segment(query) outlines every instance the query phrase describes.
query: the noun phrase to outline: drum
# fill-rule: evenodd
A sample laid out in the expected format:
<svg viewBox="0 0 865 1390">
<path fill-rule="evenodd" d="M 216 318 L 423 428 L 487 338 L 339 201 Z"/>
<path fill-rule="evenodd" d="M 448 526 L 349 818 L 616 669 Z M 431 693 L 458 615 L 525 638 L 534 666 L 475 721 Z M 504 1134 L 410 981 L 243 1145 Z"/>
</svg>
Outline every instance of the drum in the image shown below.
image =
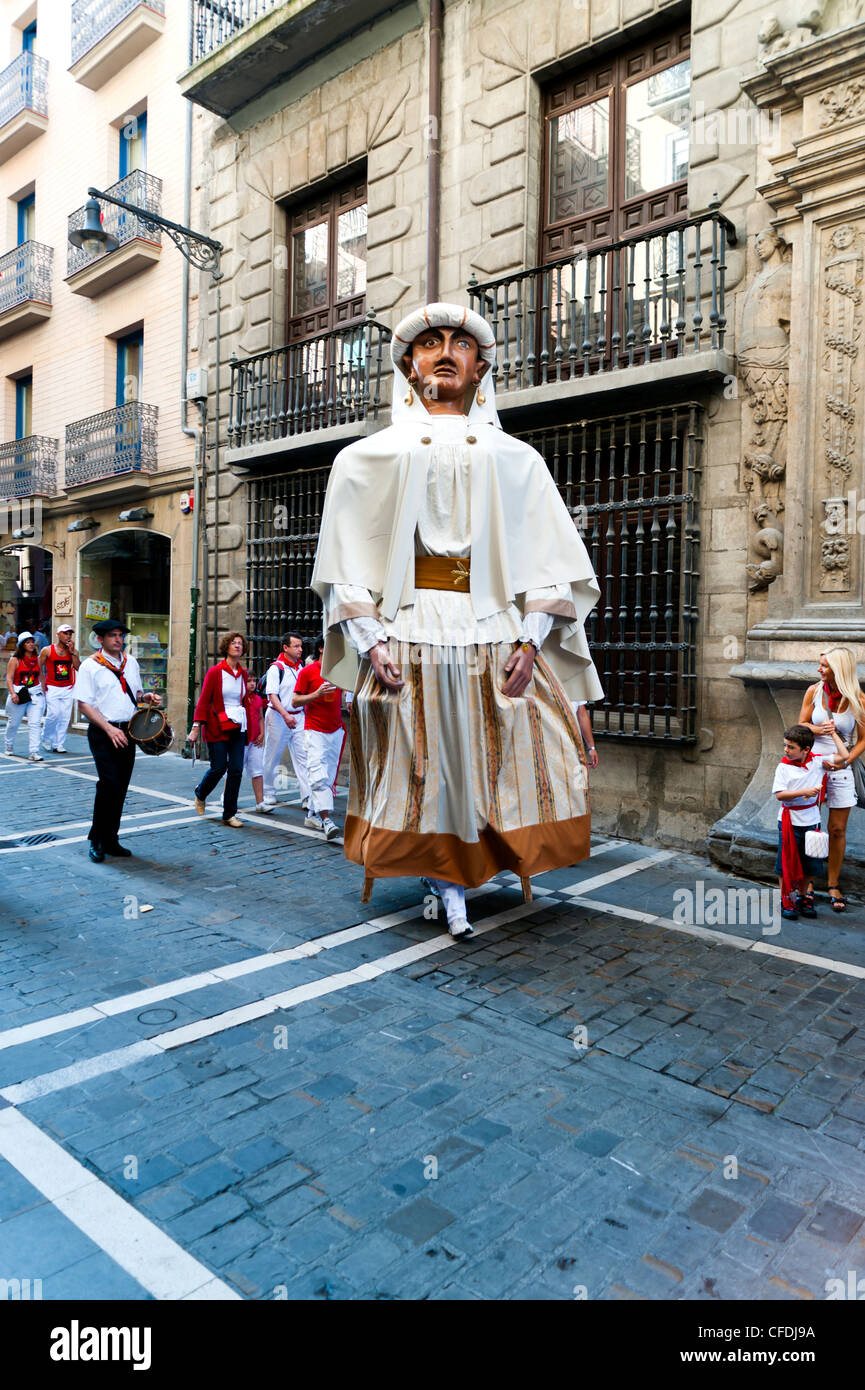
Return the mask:
<svg viewBox="0 0 865 1390">
<path fill-rule="evenodd" d="M 129 734 L 145 754 L 158 755 L 169 749 L 174 741 L 173 732 L 161 710 L 148 706 L 143 706 L 138 709 L 129 722 Z"/>
</svg>

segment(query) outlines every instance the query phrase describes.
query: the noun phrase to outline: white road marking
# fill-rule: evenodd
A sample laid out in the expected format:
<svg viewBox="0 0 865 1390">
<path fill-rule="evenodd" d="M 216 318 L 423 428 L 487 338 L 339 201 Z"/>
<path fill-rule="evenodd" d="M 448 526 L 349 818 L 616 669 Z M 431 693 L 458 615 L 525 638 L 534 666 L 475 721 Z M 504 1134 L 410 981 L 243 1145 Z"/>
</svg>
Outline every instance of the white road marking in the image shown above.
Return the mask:
<svg viewBox="0 0 865 1390">
<path fill-rule="evenodd" d="M 172 1239 L 17 1110 L 11 1107 L 0 1110 L 0 1155 L 69 1220 L 157 1300 L 191 1299 L 241 1301 L 241 1296 Z"/>
<path fill-rule="evenodd" d="M 0 839 L 20 839 L 32 835 L 60 832 L 61 833 L 74 829 L 91 826 L 92 816 L 90 819 L 53 825 L 34 827 L 25 831 L 19 830 L 12 830 L 0 827 Z M 121 822 L 121 830 L 130 820 L 145 819 L 149 817 L 172 815 L 176 808 L 172 807 L 155 807 L 147 811 L 136 813 L 130 813 L 123 816 Z"/>
<path fill-rule="evenodd" d="M 19 854 L 31 854 L 53 850 L 68 845 L 86 843 L 88 836 L 80 835 L 51 841 L 33 846 L 21 845 L 0 849 L 0 855 Z M 215 818 L 201 818 L 196 813 L 190 816 L 139 826 L 125 826 L 123 831 L 124 839 L 131 835 L 141 834 L 174 826 L 192 824 L 209 819 L 212 823 Z"/>
<path fill-rule="evenodd" d="M 193 798 L 180 796 L 156 790 L 136 784 L 130 783 L 129 790 L 171 802 L 183 807 L 192 808 L 193 804 Z M 98 781 L 98 776 L 93 773 L 88 773 L 67 767 L 66 765 L 52 764 L 52 770 L 93 782 Z"/>
<path fill-rule="evenodd" d="M 0 1095 L 14 1106 L 74 1086 L 87 1079 L 125 1068 L 144 1058 L 159 1054 L 314 998 L 318 998 L 397 970 L 433 954 L 459 946 L 447 932 L 350 970 L 318 979 L 156 1035 L 151 1038 L 76 1063 L 0 1089 Z M 477 937 L 507 923 L 541 911 L 544 903 L 537 901 L 518 905 L 475 923 L 473 935 Z"/>
<path fill-rule="evenodd" d="M 279 951 L 270 951 L 187 977 L 182 977 L 66 1013 L 45 1018 L 0 1032 L 0 1051 L 75 1028 L 82 1027 L 216 984 L 266 970 L 293 960 L 310 958 L 320 953 L 381 932 L 421 916 L 424 909 L 421 904 L 384 915 Z M 509 885 L 492 882 L 467 892 L 468 898 L 501 891 Z M 552 890 L 536 887 L 535 892 L 539 898 L 547 896 Z"/>
<path fill-rule="evenodd" d="M 613 882 L 664 862 L 674 857 L 673 851 L 662 851 L 618 867 L 609 871 L 558 889 L 559 894 L 582 894 L 589 890 L 594 890 Z"/>
<path fill-rule="evenodd" d="M 865 967 L 842 961 L 781 947 L 760 939 L 755 940 L 700 926 L 678 923 L 669 918 L 592 899 L 573 896 L 572 901 L 574 905 L 620 917 L 662 927 L 668 930 L 744 950 L 771 955 L 798 963 L 813 966 L 824 971 L 840 973 L 853 978 L 865 978 Z"/>
</svg>

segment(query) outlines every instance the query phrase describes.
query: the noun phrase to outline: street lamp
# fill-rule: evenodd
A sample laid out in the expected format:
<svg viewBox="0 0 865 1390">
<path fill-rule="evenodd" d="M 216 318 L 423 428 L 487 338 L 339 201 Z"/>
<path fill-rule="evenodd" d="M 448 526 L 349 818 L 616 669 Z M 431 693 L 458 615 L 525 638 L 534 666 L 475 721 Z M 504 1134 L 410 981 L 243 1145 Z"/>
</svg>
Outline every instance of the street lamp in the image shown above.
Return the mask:
<svg viewBox="0 0 865 1390">
<path fill-rule="evenodd" d="M 110 233 L 106 232 L 102 224 L 100 207 L 94 196 L 90 197 L 84 207 L 85 220 L 83 228 L 70 230 L 68 239 L 72 245 L 85 251 L 89 256 L 94 257 L 117 249 L 119 242 Z"/>
<path fill-rule="evenodd" d="M 220 304 L 219 283 L 222 278 L 221 263 L 223 244 L 183 225 L 169 220 L 156 213 L 91 187 L 85 207 L 84 227 L 69 232 L 69 242 L 94 257 L 118 249 L 119 243 L 102 225 L 100 202 L 109 202 L 135 215 L 145 233 L 155 234 L 157 229 L 163 229 L 190 265 L 202 271 L 208 271 L 216 291 L 216 437 L 215 446 L 218 452 L 220 383 Z M 190 599 L 190 625 L 187 706 L 188 724 L 193 720 L 196 656 L 200 591 L 198 587 L 199 555 L 199 528 L 201 524 L 201 474 L 205 453 L 207 420 L 206 403 L 201 407 L 202 427 L 197 444 L 194 474 L 193 507 L 193 538 Z"/>
</svg>

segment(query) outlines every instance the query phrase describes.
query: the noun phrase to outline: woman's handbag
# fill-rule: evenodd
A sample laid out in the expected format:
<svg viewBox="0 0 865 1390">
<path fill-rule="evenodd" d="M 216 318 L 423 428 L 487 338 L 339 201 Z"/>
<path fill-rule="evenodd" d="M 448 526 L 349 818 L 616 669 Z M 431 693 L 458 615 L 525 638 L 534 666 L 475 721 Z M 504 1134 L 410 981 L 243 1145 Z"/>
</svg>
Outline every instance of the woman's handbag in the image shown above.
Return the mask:
<svg viewBox="0 0 865 1390">
<path fill-rule="evenodd" d="M 233 731 L 240 729 L 240 724 L 235 721 L 225 712 L 217 712 L 217 719 L 221 730 L 229 735 Z"/>
<path fill-rule="evenodd" d="M 809 858 L 823 860 L 828 856 L 829 842 L 828 833 L 822 830 L 810 830 L 805 833 L 805 853 Z"/>
<path fill-rule="evenodd" d="M 23 686 L 18 689 L 17 694 L 18 704 L 26 704 L 32 702 L 30 690 L 28 687 Z"/>
</svg>

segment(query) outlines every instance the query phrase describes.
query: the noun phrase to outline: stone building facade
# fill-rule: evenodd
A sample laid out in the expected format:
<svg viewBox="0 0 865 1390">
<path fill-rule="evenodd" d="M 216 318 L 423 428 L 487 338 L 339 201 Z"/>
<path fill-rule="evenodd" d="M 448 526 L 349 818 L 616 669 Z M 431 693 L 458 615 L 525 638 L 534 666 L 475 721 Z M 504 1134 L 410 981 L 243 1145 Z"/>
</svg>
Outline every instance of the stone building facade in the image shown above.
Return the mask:
<svg viewBox="0 0 865 1390">
<path fill-rule="evenodd" d="M 176 6 L 148 3 L 3 2 L 0 89 L 0 485 L 5 631 L 71 622 L 82 656 L 91 651 L 91 624 L 106 611 L 127 621 L 146 683 L 167 697 L 170 720 L 178 726 L 186 717 L 193 514 L 186 507 L 193 485 L 198 413 L 183 404 L 183 327 L 188 316 L 188 366 L 196 364 L 198 276 L 190 283 L 182 256 L 156 228 L 111 203 L 99 202 L 103 226 L 115 239 L 107 248 L 71 246 L 68 232 L 82 228 L 89 186 L 176 221 L 188 220 L 186 138 L 188 113 L 191 168 L 204 115 L 190 112 L 175 79 L 188 59 L 188 16 Z"/>
<path fill-rule="evenodd" d="M 219 351 L 220 461 L 209 479 L 208 522 L 217 626 L 247 626 L 262 657 L 284 624 L 315 626 L 318 614 L 302 598 L 329 461 L 345 441 L 387 422 L 386 330 L 427 296 L 430 155 L 440 151 L 441 214 L 438 297 L 475 305 L 494 321 L 500 344 L 498 400 L 505 429 L 529 436 L 544 453 L 596 561 L 602 595 L 590 636 L 608 700 L 593 712 L 601 763 L 592 788 L 594 823 L 614 833 L 687 849 L 709 845 L 722 862 L 765 871 L 774 834 L 768 774 L 780 754 L 780 736 L 827 642 L 845 642 L 865 659 L 858 499 L 862 490 L 861 377 L 865 24 L 848 0 L 780 4 L 583 0 L 447 0 L 444 9 L 439 115 L 431 82 L 429 4 L 264 4 L 256 21 L 221 30 L 206 0 L 196 0 L 194 64 L 180 77 L 180 91 L 210 116 L 198 217 L 226 247 Z M 355 298 L 324 288 L 319 317 L 297 264 L 306 228 L 337 222 L 363 186 L 367 220 L 365 284 Z M 200 350 L 214 360 L 214 317 L 202 322 Z"/>
</svg>

